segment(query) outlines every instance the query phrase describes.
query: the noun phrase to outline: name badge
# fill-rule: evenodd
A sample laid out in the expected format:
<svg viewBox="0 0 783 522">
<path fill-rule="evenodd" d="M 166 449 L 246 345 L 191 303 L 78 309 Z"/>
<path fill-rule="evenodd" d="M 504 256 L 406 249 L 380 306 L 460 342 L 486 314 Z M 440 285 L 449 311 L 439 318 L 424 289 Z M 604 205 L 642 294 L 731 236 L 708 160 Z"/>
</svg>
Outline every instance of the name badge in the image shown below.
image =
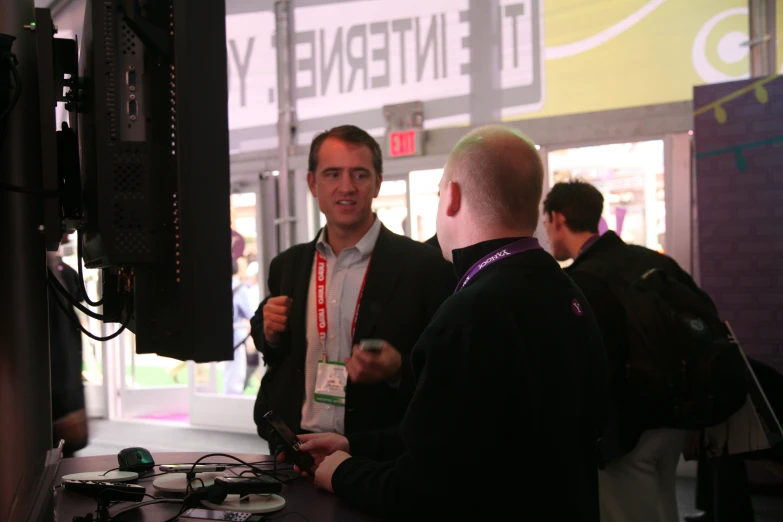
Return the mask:
<svg viewBox="0 0 783 522">
<path fill-rule="evenodd" d="M 316 402 L 339 406 L 345 406 L 345 393 L 348 377 L 347 370 L 344 363 L 333 361 L 318 361 L 314 398 Z"/>
</svg>

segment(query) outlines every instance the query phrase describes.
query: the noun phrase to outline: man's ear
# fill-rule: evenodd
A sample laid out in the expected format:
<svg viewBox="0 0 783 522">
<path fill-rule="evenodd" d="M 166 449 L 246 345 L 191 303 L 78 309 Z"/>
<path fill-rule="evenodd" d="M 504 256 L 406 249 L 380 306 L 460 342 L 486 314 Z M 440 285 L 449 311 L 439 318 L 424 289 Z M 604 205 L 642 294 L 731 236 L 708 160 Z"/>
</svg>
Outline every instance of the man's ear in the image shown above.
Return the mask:
<svg viewBox="0 0 783 522">
<path fill-rule="evenodd" d="M 313 172 L 312 171 L 308 171 L 307 176 L 307 181 L 311 194 L 313 197 L 317 197 L 316 192 L 315 176 Z"/>
<path fill-rule="evenodd" d="M 566 219 L 563 213 L 552 211 L 551 218 L 556 229 L 559 230 L 563 229 L 567 227 L 566 223 Z"/>
<path fill-rule="evenodd" d="M 452 217 L 458 213 L 462 205 L 462 199 L 461 188 L 458 182 L 454 181 L 449 181 L 445 189 L 446 205 L 446 216 Z"/>
<path fill-rule="evenodd" d="M 377 177 L 377 184 L 373 198 L 377 198 L 378 197 L 381 186 L 383 182 L 383 178 L 382 174 L 378 174 Z"/>
</svg>

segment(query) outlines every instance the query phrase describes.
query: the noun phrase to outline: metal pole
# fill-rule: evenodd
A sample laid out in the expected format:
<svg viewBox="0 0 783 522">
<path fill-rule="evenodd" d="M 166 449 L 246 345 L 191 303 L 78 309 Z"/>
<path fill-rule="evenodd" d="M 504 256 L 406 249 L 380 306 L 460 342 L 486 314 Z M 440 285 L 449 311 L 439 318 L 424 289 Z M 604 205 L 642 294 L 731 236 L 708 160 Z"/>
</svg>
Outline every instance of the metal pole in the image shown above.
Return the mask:
<svg viewBox="0 0 783 522">
<path fill-rule="evenodd" d="M 42 181 L 36 39 L 32 31 L 35 13 L 33 0 L 0 0 L 0 33 L 16 37 L 11 49 L 18 59 L 18 71 L 21 77 L 21 96 L 9 116 L 0 122 L 0 236 L 5 244 L 0 255 L 0 285 L 5 305 L 0 316 L 0 417 L 3 427 L 0 436 L 0 467 L 4 474 L 0 484 L 0 518 L 9 522 L 23 521 L 37 493 L 38 480 L 44 468 L 47 451 L 53 447 L 52 434 L 50 365 L 46 276 L 46 258 L 43 227 Z M 5 91 L 0 102 L 0 109 L 4 109 L 10 99 Z M 8 83 L 8 77 L 2 77 L 0 86 Z M 7 67 L 0 67 L 4 75 L 9 73 Z M 30 190 L 34 193 L 19 192 L 14 189 Z"/>
<path fill-rule="evenodd" d="M 775 0 L 749 0 L 749 38 L 751 77 L 761 77 L 775 73 L 776 66 L 775 31 L 776 11 Z"/>
<path fill-rule="evenodd" d="M 276 20 L 276 49 L 277 61 L 278 105 L 279 112 L 278 123 L 279 157 L 278 196 L 277 200 L 278 208 L 278 217 L 276 221 L 279 232 L 279 251 L 287 250 L 292 244 L 292 232 L 294 219 L 291 212 L 292 209 L 289 178 L 290 174 L 290 157 L 293 146 L 293 139 L 294 105 L 293 90 L 294 80 L 291 56 L 292 47 L 293 6 L 291 0 L 276 0 L 274 5 Z"/>
</svg>

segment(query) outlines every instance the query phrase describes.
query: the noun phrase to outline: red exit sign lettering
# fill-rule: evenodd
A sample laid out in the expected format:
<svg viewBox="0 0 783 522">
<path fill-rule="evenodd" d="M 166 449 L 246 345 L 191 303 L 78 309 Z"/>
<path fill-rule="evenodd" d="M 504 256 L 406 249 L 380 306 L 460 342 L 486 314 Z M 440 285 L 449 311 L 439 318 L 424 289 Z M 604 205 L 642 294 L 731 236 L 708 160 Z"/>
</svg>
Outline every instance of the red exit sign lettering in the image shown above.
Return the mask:
<svg viewBox="0 0 783 522">
<path fill-rule="evenodd" d="M 416 154 L 416 136 L 417 130 L 409 130 L 405 131 L 401 131 L 391 132 L 389 135 L 389 149 L 391 157 L 410 156 Z"/>
</svg>

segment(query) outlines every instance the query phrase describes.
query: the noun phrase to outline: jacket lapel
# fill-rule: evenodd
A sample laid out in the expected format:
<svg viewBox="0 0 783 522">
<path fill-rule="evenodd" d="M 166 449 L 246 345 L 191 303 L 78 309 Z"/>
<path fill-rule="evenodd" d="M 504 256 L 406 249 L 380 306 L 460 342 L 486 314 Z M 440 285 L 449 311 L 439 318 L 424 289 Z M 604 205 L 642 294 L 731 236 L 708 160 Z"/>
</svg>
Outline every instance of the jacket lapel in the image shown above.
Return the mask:
<svg viewBox="0 0 783 522">
<path fill-rule="evenodd" d="M 297 265 L 292 272 L 292 280 L 288 291 L 292 301 L 292 306 L 290 318 L 289 331 L 296 333 L 292 339 L 292 352 L 299 354 L 304 354 L 306 350 L 307 310 L 308 294 L 316 243 L 318 235 L 315 240 L 308 244 L 302 251 Z"/>
<path fill-rule="evenodd" d="M 361 339 L 367 338 L 384 310 L 386 304 L 391 297 L 403 265 L 394 259 L 400 254 L 394 252 L 395 235 L 382 225 L 372 256 L 365 286 L 361 301 L 354 339 L 354 345 Z"/>
</svg>

